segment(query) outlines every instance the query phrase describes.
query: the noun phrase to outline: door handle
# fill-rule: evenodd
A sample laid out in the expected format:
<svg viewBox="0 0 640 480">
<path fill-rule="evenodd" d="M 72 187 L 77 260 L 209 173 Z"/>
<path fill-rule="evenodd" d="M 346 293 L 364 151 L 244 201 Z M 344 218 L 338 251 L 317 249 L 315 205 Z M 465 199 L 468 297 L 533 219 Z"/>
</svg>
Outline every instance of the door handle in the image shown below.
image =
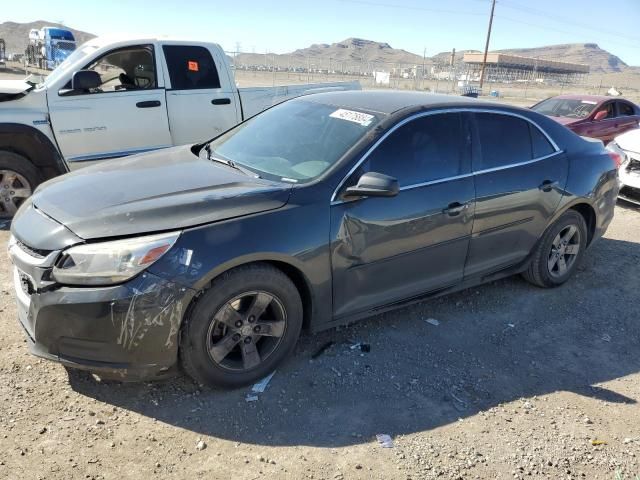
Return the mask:
<svg viewBox="0 0 640 480">
<path fill-rule="evenodd" d="M 558 181 L 545 180 L 538 187 L 540 191 L 547 192 L 553 191 L 551 190 L 558 185 Z"/>
<path fill-rule="evenodd" d="M 161 106 L 161 102 L 157 100 L 152 100 L 154 101 L 145 101 L 137 102 L 136 105 L 139 108 L 152 108 Z"/>
<path fill-rule="evenodd" d="M 211 104 L 216 105 L 227 105 L 231 104 L 231 99 L 229 98 L 219 98 L 211 100 Z"/>
<path fill-rule="evenodd" d="M 462 212 L 468 208 L 469 204 L 467 203 L 454 202 L 450 204 L 449 204 L 447 208 L 443 209 L 443 213 L 453 217 L 458 215 Z"/>
</svg>

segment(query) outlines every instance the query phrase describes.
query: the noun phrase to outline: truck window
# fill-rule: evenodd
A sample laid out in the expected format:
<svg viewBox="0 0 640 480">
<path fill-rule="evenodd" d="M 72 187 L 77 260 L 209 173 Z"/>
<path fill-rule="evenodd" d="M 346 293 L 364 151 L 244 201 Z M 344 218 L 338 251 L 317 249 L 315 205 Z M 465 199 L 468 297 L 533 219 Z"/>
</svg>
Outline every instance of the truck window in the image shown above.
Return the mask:
<svg viewBox="0 0 640 480">
<path fill-rule="evenodd" d="M 128 47 L 111 51 L 99 58 L 85 69 L 97 71 L 101 75 L 102 83 L 95 93 L 157 88 L 157 81 L 155 71 L 155 64 L 152 45 Z"/>
<path fill-rule="evenodd" d="M 164 45 L 163 48 L 167 64 L 172 90 L 179 90 L 206 89 L 220 88 L 220 82 L 215 63 L 208 49 L 200 46 Z"/>
</svg>

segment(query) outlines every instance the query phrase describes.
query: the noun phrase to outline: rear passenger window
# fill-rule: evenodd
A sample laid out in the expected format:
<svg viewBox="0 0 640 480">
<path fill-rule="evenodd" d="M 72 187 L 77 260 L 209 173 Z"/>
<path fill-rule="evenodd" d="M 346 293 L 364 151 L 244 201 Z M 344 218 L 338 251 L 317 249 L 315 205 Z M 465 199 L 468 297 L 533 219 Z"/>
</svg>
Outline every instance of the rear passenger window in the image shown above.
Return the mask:
<svg viewBox="0 0 640 480">
<path fill-rule="evenodd" d="M 512 116 L 490 113 L 475 113 L 481 151 L 480 165 L 473 165 L 476 171 L 505 166 L 525 161 L 532 160 L 532 148 L 529 130 L 529 122 Z"/>
<path fill-rule="evenodd" d="M 626 103 L 622 102 L 618 102 L 618 106 L 619 116 L 629 116 L 636 115 L 632 106 Z"/>
<path fill-rule="evenodd" d="M 207 89 L 216 88 L 220 88 L 220 82 L 217 70 L 213 59 L 208 49 L 198 46 L 190 46 L 164 45 L 163 49 L 167 64 L 171 83 L 171 88 L 175 90 Z"/>
<path fill-rule="evenodd" d="M 551 154 L 555 152 L 554 148 L 542 132 L 535 125 L 529 124 L 530 131 L 532 143 L 533 153 L 533 158 L 538 158 L 546 156 Z"/>
<path fill-rule="evenodd" d="M 363 166 L 364 170 L 357 173 L 376 172 L 385 174 L 397 178 L 400 186 L 408 186 L 420 183 L 457 176 L 463 173 L 463 156 L 465 155 L 466 143 L 462 134 L 461 115 L 457 113 L 447 113 L 427 116 L 411 121 L 399 128 L 386 138 L 371 154 Z"/>
</svg>

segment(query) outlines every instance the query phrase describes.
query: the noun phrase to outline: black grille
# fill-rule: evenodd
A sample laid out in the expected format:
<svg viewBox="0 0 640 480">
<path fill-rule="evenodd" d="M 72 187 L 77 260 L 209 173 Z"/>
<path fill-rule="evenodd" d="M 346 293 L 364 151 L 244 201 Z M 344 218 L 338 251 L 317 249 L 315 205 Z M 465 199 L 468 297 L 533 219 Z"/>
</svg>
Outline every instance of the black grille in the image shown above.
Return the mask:
<svg viewBox="0 0 640 480">
<path fill-rule="evenodd" d="M 41 259 L 44 258 L 52 252 L 51 250 L 35 249 L 30 247 L 18 240 L 16 240 L 17 245 L 24 251 L 33 257 Z"/>
</svg>

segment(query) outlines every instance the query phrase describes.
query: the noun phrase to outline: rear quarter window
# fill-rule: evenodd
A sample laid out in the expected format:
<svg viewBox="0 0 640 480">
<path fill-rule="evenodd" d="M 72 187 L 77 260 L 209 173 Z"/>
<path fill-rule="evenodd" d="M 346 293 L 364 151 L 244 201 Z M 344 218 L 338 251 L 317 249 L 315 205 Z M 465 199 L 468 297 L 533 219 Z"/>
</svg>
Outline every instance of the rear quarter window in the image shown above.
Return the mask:
<svg viewBox="0 0 640 480">
<path fill-rule="evenodd" d="M 200 46 L 164 45 L 163 50 L 166 59 L 172 90 L 179 90 L 210 89 L 221 87 L 218 72 L 215 63 L 209 50 Z"/>
<path fill-rule="evenodd" d="M 538 158 L 546 156 L 551 154 L 555 152 L 554 148 L 545 135 L 537 127 L 530 123 L 529 126 L 531 137 L 533 158 Z"/>
</svg>

